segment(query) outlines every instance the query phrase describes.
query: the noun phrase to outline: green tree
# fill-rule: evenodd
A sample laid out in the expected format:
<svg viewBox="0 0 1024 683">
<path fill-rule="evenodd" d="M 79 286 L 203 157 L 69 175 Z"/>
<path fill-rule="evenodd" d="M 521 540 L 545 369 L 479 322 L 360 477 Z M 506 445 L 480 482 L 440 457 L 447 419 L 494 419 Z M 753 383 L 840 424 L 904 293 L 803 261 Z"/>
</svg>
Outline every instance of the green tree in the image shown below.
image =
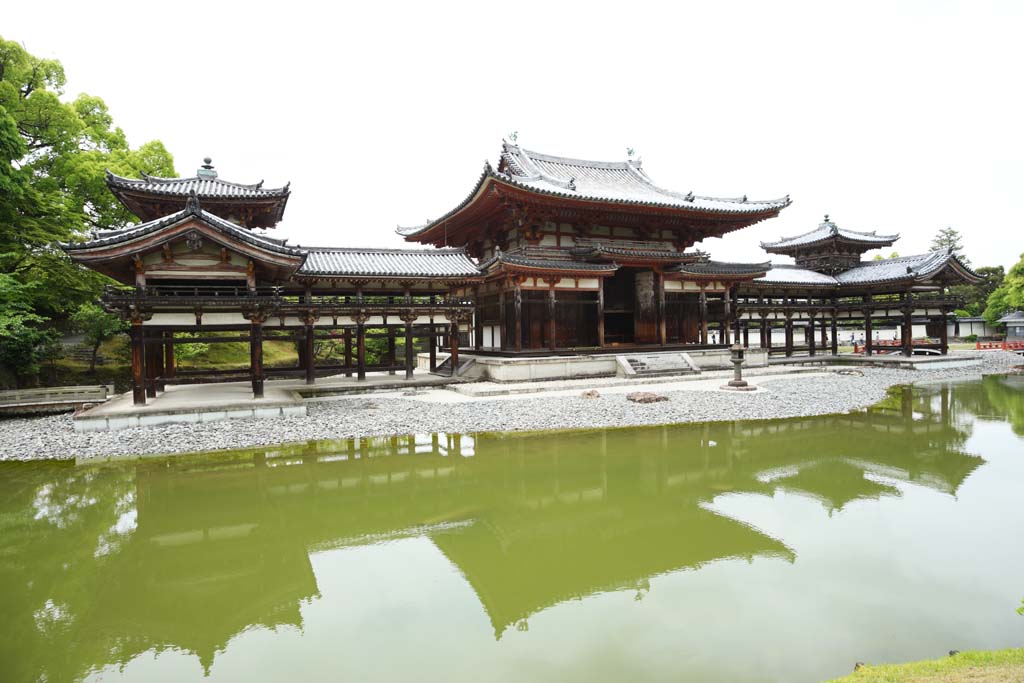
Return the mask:
<svg viewBox="0 0 1024 683">
<path fill-rule="evenodd" d="M 1005 275 L 1004 268 L 1000 266 L 987 266 L 978 268 L 974 271 L 984 279 L 980 282 L 975 284 L 961 285 L 950 287 L 951 294 L 964 300 L 964 307 L 956 311 L 957 316 L 981 316 L 987 305 L 988 298 L 1003 282 Z"/>
<path fill-rule="evenodd" d="M 1017 310 L 1024 310 L 1024 254 L 1020 254 L 1022 259 L 1007 272 L 1001 284 L 991 292 L 987 299 L 987 304 L 983 315 L 990 324 L 994 324 L 1001 317 L 1010 312 Z"/>
<path fill-rule="evenodd" d="M 124 175 L 137 175 L 139 171 L 160 175 L 175 176 L 172 157 L 160 142 L 150 142 L 132 150 L 123 131 L 116 126 L 102 98 L 84 94 L 69 103 L 61 99 L 66 80 L 61 62 L 33 56 L 17 43 L 0 38 L 0 273 L 10 274 L 21 283 L 34 283 L 32 309 L 42 317 L 62 317 L 85 302 L 97 298 L 105 278 L 75 266 L 59 247 L 59 243 L 83 238 L 91 229 L 123 227 L 134 220 L 105 187 L 105 168 Z"/>
<path fill-rule="evenodd" d="M 969 266 L 970 262 L 963 253 L 962 236 L 957 230 L 951 227 L 947 227 L 939 231 L 933 239 L 930 247 L 930 251 L 950 250 L 964 263 Z"/>
<path fill-rule="evenodd" d="M 83 333 L 85 343 L 91 347 L 91 352 L 89 373 L 95 373 L 96 360 L 99 348 L 102 343 L 126 331 L 128 325 L 117 316 L 109 313 L 94 303 L 88 302 L 80 305 L 71 317 L 71 322 L 74 329 Z"/>
<path fill-rule="evenodd" d="M 881 261 L 887 259 L 891 259 L 898 258 L 899 256 L 898 252 L 894 251 L 887 257 L 886 257 L 881 254 L 876 254 L 873 258 L 874 261 Z"/>
</svg>

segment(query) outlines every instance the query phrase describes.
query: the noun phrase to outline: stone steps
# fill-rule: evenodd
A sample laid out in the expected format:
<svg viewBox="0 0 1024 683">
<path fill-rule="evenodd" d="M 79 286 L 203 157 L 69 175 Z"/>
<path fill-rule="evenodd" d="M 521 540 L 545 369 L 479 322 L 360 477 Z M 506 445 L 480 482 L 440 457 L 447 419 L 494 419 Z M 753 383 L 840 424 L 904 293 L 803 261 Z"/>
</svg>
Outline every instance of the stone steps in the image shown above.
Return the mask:
<svg viewBox="0 0 1024 683">
<path fill-rule="evenodd" d="M 699 374 L 700 370 L 682 353 L 675 352 L 671 353 L 641 354 L 624 355 L 619 357 L 630 370 L 629 375 L 640 377 Z"/>
</svg>

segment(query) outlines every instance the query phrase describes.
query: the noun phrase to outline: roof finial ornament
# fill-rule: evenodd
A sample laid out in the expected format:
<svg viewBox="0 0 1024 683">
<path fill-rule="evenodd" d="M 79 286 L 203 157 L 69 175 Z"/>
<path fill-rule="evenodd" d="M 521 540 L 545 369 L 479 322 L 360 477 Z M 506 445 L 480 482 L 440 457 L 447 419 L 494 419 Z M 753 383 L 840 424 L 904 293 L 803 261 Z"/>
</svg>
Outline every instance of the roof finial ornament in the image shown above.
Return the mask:
<svg viewBox="0 0 1024 683">
<path fill-rule="evenodd" d="M 185 205 L 185 212 L 198 215 L 200 211 L 199 199 L 196 193 L 195 189 L 191 189 Z"/>
<path fill-rule="evenodd" d="M 685 197 L 686 201 L 690 202 L 694 201 L 695 196 L 693 192 L 691 190 L 690 193 L 689 191 Z"/>
<path fill-rule="evenodd" d="M 203 158 L 204 164 L 197 170 L 197 177 L 211 179 L 217 177 L 217 172 L 212 164 L 212 159 L 208 156 Z"/>
<path fill-rule="evenodd" d="M 575 182 L 575 177 L 570 177 L 569 181 L 567 186 L 569 190 L 576 191 L 577 188 Z"/>
<path fill-rule="evenodd" d="M 826 223 L 830 222 L 830 218 L 829 214 L 826 213 L 824 216 L 824 222 L 826 222 Z"/>
<path fill-rule="evenodd" d="M 518 144 L 517 143 L 518 135 L 518 131 L 512 131 L 508 136 L 508 140 L 514 145 Z"/>
</svg>

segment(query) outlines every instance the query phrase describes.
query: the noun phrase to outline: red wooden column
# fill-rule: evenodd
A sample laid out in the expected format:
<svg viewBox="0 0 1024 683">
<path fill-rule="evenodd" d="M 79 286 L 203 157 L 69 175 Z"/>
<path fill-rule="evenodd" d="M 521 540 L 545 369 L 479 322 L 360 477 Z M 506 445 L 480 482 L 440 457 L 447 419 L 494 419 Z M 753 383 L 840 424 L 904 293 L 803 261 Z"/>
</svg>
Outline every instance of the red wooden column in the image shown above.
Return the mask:
<svg viewBox="0 0 1024 683">
<path fill-rule="evenodd" d="M 792 315 L 792 311 L 786 311 L 785 314 L 786 318 L 785 323 L 785 356 L 790 358 L 793 354 L 793 349 L 794 341 Z"/>
<path fill-rule="evenodd" d="M 157 379 L 159 375 L 159 365 L 157 360 L 158 356 L 162 354 L 162 350 L 157 347 L 149 336 L 145 332 L 145 328 L 142 329 L 144 355 L 145 361 L 145 390 L 147 398 L 155 398 L 157 393 Z"/>
<path fill-rule="evenodd" d="M 174 340 L 174 332 L 165 332 L 164 335 L 165 340 L 163 349 L 164 351 L 164 363 L 165 377 L 170 378 L 176 377 L 176 362 Z"/>
<path fill-rule="evenodd" d="M 146 405 L 145 372 L 145 359 L 142 318 L 133 318 L 131 322 L 130 336 L 131 340 L 132 360 L 131 365 L 132 371 L 133 401 L 135 405 Z"/>
<path fill-rule="evenodd" d="M 864 322 L 865 330 L 865 354 L 868 356 L 872 356 L 874 349 L 873 341 L 872 316 L 873 311 L 870 308 L 864 311 L 865 318 Z"/>
<path fill-rule="evenodd" d="M 815 324 L 815 320 L 812 314 L 809 319 L 809 323 L 808 346 L 809 356 L 816 356 Z"/>
<path fill-rule="evenodd" d="M 474 348 L 477 352 L 482 349 L 484 341 L 483 318 L 483 310 L 480 295 L 480 286 L 476 285 L 473 290 L 474 294 L 474 317 L 473 321 L 474 343 Z"/>
<path fill-rule="evenodd" d="M 387 329 L 387 341 L 388 345 L 387 349 L 388 369 L 388 375 L 396 375 L 395 367 L 396 357 L 396 328 L 389 326 Z"/>
<path fill-rule="evenodd" d="M 597 303 L 598 347 L 605 347 L 604 293 L 604 277 L 598 277 L 598 299 Z"/>
</svg>

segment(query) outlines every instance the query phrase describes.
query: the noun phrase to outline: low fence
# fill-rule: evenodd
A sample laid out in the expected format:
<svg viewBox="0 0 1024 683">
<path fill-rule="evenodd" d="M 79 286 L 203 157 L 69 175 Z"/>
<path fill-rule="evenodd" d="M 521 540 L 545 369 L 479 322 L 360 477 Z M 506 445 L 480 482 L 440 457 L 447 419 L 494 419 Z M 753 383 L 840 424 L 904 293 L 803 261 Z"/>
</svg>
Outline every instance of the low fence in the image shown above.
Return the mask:
<svg viewBox="0 0 1024 683">
<path fill-rule="evenodd" d="M 872 347 L 873 351 L 888 350 L 901 350 L 904 343 L 900 340 L 877 340 L 872 342 Z M 941 349 L 941 342 L 930 338 L 912 339 L 912 347 L 923 349 Z M 865 353 L 866 349 L 866 345 L 860 342 L 856 342 L 853 347 L 853 354 Z"/>
<path fill-rule="evenodd" d="M 976 350 L 996 350 L 1013 351 L 1024 350 L 1024 341 L 1005 341 L 991 342 L 976 342 Z"/>
</svg>

